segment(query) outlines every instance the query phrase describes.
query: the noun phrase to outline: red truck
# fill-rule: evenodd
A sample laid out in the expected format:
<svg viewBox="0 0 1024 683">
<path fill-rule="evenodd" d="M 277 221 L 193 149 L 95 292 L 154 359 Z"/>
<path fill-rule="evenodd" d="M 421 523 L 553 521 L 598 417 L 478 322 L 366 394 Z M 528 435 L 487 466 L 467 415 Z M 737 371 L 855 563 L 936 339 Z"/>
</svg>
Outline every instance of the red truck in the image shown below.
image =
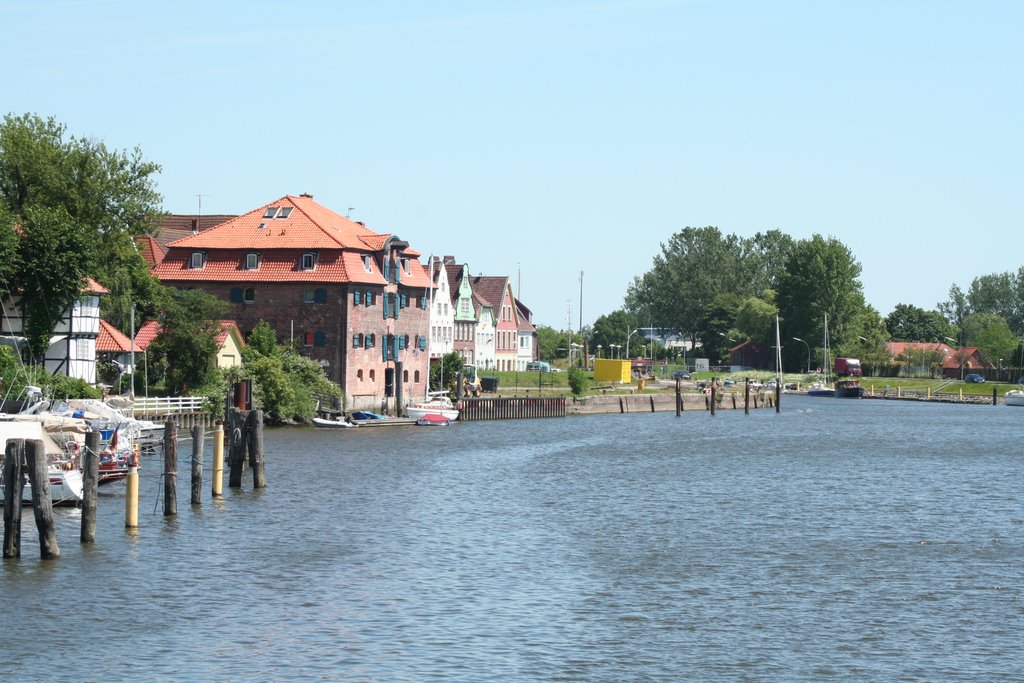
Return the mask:
<svg viewBox="0 0 1024 683">
<path fill-rule="evenodd" d="M 837 357 L 834 361 L 834 371 L 837 376 L 842 377 L 858 377 L 862 376 L 862 368 L 859 359 Z"/>
</svg>

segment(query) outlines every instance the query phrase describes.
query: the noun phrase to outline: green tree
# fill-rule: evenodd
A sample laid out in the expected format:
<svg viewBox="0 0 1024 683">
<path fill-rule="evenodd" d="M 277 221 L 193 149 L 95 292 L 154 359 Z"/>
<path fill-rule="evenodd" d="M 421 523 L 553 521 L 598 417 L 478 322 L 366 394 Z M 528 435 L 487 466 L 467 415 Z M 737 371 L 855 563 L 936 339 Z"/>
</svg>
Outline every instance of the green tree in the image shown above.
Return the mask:
<svg viewBox="0 0 1024 683">
<path fill-rule="evenodd" d="M 589 377 L 587 373 L 579 367 L 575 366 L 568 370 L 567 378 L 570 389 L 573 396 L 580 397 L 584 395 L 587 391 L 589 383 Z"/>
<path fill-rule="evenodd" d="M 725 293 L 717 296 L 701 310 L 696 326 L 696 333 L 702 343 L 702 351 L 713 364 L 722 362 L 728 359 L 728 349 L 741 340 L 737 338 L 737 333 L 734 326 L 742 301 L 739 296 L 729 293 Z"/>
<path fill-rule="evenodd" d="M 188 394 L 192 391 L 214 380 L 216 369 L 214 359 L 218 349 L 216 338 L 222 328 L 220 323 L 227 306 L 225 302 L 199 290 L 171 290 L 166 306 L 159 319 L 161 331 L 148 350 L 150 368 L 161 368 L 166 390 L 173 394 Z"/>
<path fill-rule="evenodd" d="M 557 356 L 557 348 L 566 348 L 565 334 L 547 326 L 539 325 L 537 328 L 537 335 L 538 355 L 539 359 L 549 362 L 553 361 Z"/>
<path fill-rule="evenodd" d="M 855 323 L 863 313 L 865 306 L 860 280 L 861 266 L 848 247 L 835 238 L 815 234 L 809 239 L 799 241 L 790 253 L 785 272 L 779 279 L 777 299 L 781 319 L 785 327 L 785 338 L 799 337 L 807 341 L 812 348 L 823 346 L 824 324 L 827 315 L 830 346 L 839 349 L 848 338 L 854 338 L 858 333 Z M 799 349 L 790 343 L 786 348 L 786 365 L 792 367 L 801 365 Z"/>
<path fill-rule="evenodd" d="M 0 125 L 0 202 L 5 210 L 0 219 L 5 228 L 11 221 L 20 227 L 19 258 L 4 287 L 25 293 L 27 334 L 34 355 L 42 354 L 56 318 L 80 296 L 84 276 L 113 283 L 119 274 L 130 282 L 129 291 L 117 286 L 110 302 L 115 310 L 127 310 L 120 297 L 133 301 L 149 300 L 155 286 L 134 246 L 133 239 L 152 225 L 161 203 L 152 177 L 160 167 L 144 160 L 138 148 L 130 152 L 108 150 L 102 142 L 67 135 L 65 125 L 30 114 L 16 116 L 8 114 Z"/>
<path fill-rule="evenodd" d="M 946 319 L 957 331 L 957 336 L 961 346 L 963 345 L 962 330 L 965 318 L 972 313 L 972 311 L 966 295 L 955 283 L 950 288 L 947 300 L 938 304 L 938 309 Z"/>
<path fill-rule="evenodd" d="M 593 331 L 589 341 L 591 351 L 595 353 L 598 345 L 602 346 L 602 355 L 608 359 L 614 355 L 612 345 L 619 345 L 624 347 L 626 338 L 630 332 L 638 327 L 637 317 L 620 308 L 607 315 L 603 315 L 596 320 L 593 326 Z"/>
<path fill-rule="evenodd" d="M 736 316 L 733 324 L 739 340 L 750 339 L 763 346 L 775 346 L 775 319 L 778 313 L 777 307 L 769 300 L 757 297 L 749 297 L 741 301 L 736 311 Z M 767 294 L 768 298 L 774 299 L 774 293 L 769 290 Z"/>
<path fill-rule="evenodd" d="M 972 313 L 991 313 L 1004 319 L 1014 333 L 1018 335 L 1024 334 L 1024 266 L 1015 273 L 1007 272 L 984 275 L 973 280 L 966 295 Z"/>
<path fill-rule="evenodd" d="M 430 386 L 437 391 L 448 391 L 454 393 L 457 385 L 458 375 L 462 370 L 464 365 L 464 360 L 457 350 L 444 355 L 439 361 L 432 362 L 430 368 Z"/>
<path fill-rule="evenodd" d="M 928 311 L 909 304 L 897 304 L 885 321 L 885 327 L 893 341 L 943 342 L 946 337 L 951 337 L 956 333 L 954 329 L 939 311 Z"/>
<path fill-rule="evenodd" d="M 964 336 L 969 346 L 973 346 L 979 349 L 986 360 L 994 365 L 998 364 L 1001 359 L 1008 364 L 1018 345 L 1018 340 L 1002 317 L 991 313 L 976 313 L 967 317 L 964 322 Z"/>
</svg>

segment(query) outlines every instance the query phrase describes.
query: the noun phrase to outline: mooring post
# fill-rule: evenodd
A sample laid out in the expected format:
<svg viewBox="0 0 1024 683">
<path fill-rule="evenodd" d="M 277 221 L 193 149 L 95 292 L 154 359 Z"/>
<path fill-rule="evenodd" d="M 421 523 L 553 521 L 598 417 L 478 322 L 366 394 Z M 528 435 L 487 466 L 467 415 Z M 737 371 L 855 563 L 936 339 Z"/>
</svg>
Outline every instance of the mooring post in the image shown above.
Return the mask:
<svg viewBox="0 0 1024 683">
<path fill-rule="evenodd" d="M 744 407 L 745 415 L 749 415 L 751 393 L 750 392 L 750 378 L 748 377 L 745 382 Z"/>
<path fill-rule="evenodd" d="M 681 381 L 678 377 L 676 380 L 675 392 L 676 410 L 676 416 L 681 417 L 682 407 Z"/>
<path fill-rule="evenodd" d="M 997 405 L 998 401 L 997 400 L 997 390 L 995 386 L 993 386 L 992 391 L 992 404 L 993 406 Z"/>
<path fill-rule="evenodd" d="M 241 479 L 245 462 L 247 443 L 247 439 L 244 432 L 245 428 L 246 411 L 233 408 L 229 415 L 229 427 L 231 431 L 229 457 L 229 488 L 239 488 L 243 485 Z"/>
<path fill-rule="evenodd" d="M 213 456 L 213 466 L 212 497 L 220 497 L 222 493 L 224 462 L 224 433 L 223 422 L 219 420 L 216 422 L 213 440 L 214 451 Z"/>
<path fill-rule="evenodd" d="M 32 500 L 35 519 L 39 537 L 41 559 L 55 559 L 61 555 L 57 543 L 48 468 L 48 462 L 43 441 L 34 439 L 25 441 L 25 453 L 30 483 L 32 487 Z"/>
<path fill-rule="evenodd" d="M 134 452 L 130 457 L 128 474 L 125 480 L 126 484 L 125 505 L 125 528 L 130 529 L 134 529 L 138 527 L 138 495 L 139 491 L 138 456 Z"/>
<path fill-rule="evenodd" d="M 3 482 L 5 494 L 4 509 L 4 535 L 3 558 L 20 558 L 21 525 L 24 478 L 22 474 L 25 449 L 24 439 L 9 439 L 6 444 L 3 475 Z"/>
<path fill-rule="evenodd" d="M 782 385 L 781 381 L 777 381 L 775 388 L 775 409 L 778 414 L 781 409 L 781 403 Z"/>
<path fill-rule="evenodd" d="M 100 433 L 94 430 L 85 434 L 84 460 L 82 464 L 83 474 L 83 496 L 80 538 L 80 543 L 94 543 L 96 534 L 96 522 L 98 494 L 97 490 L 99 473 L 98 472 L 100 443 Z"/>
<path fill-rule="evenodd" d="M 250 466 L 253 471 L 254 488 L 257 489 L 266 487 L 263 445 L 262 410 L 257 409 L 250 411 L 245 424 L 248 437 L 248 442 Z"/>
<path fill-rule="evenodd" d="M 177 442 L 176 425 L 173 421 L 166 421 L 165 426 L 163 443 L 164 459 L 164 516 L 176 515 Z"/>
<path fill-rule="evenodd" d="M 191 428 L 192 444 L 191 477 L 191 503 L 196 506 L 201 504 L 202 473 L 204 442 L 204 430 L 202 426 L 197 424 Z"/>
<path fill-rule="evenodd" d="M 710 404 L 710 411 L 712 416 L 716 415 L 717 389 L 716 382 L 713 378 L 711 383 Z"/>
<path fill-rule="evenodd" d="M 736 394 L 737 393 L 733 392 L 731 393 L 732 407 L 734 410 L 737 409 L 737 401 Z"/>
</svg>

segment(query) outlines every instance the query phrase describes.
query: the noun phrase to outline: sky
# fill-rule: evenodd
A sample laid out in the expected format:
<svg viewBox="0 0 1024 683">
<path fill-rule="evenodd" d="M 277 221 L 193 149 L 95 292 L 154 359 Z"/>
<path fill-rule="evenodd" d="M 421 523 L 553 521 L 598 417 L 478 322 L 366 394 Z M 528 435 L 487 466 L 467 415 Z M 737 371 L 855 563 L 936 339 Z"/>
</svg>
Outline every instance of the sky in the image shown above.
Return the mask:
<svg viewBox="0 0 1024 683">
<path fill-rule="evenodd" d="M 713 226 L 744 238 L 775 228 L 800 240 L 819 234 L 843 241 L 861 264 L 865 299 L 884 317 L 900 302 L 933 310 L 955 284 L 966 290 L 974 277 L 1021 268 L 1022 127 L 1024 3 L 923 1 L 842 3 L 705 0 L 565 0 L 378 2 L 140 2 L 136 0 L 0 0 L 7 66 L 0 96 L 0 113 L 52 116 L 74 136 L 96 138 L 114 150 L 135 149 L 162 167 L 155 183 L 170 214 L 240 214 L 288 194 L 311 193 L 319 203 L 378 232 L 397 235 L 425 255 L 452 255 L 474 274 L 506 275 L 538 324 L 574 330 L 622 307 L 628 286 L 651 267 L 662 243 L 685 227 Z"/>
</svg>

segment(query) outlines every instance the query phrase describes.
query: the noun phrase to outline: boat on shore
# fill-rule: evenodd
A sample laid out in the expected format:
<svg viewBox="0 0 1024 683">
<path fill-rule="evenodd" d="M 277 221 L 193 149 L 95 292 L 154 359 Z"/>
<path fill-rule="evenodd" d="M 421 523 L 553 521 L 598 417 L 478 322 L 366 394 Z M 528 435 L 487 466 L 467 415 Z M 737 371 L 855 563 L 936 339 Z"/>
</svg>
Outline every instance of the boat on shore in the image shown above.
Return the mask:
<svg viewBox="0 0 1024 683">
<path fill-rule="evenodd" d="M 409 406 L 405 409 L 410 419 L 418 420 L 426 415 L 439 415 L 450 421 L 454 421 L 458 419 L 459 415 L 459 410 L 452 402 L 447 392 L 429 392 L 426 400 Z"/>
<path fill-rule="evenodd" d="M 420 426 L 450 426 L 451 420 L 439 414 L 428 413 L 417 419 L 416 424 Z"/>
<path fill-rule="evenodd" d="M 312 421 L 316 427 L 323 428 L 354 428 L 360 426 L 357 424 L 349 421 L 342 416 L 336 419 L 313 417 Z"/>
<path fill-rule="evenodd" d="M 1006 392 L 1004 396 L 1006 406 L 1024 406 L 1024 389 L 1014 389 Z"/>
</svg>

